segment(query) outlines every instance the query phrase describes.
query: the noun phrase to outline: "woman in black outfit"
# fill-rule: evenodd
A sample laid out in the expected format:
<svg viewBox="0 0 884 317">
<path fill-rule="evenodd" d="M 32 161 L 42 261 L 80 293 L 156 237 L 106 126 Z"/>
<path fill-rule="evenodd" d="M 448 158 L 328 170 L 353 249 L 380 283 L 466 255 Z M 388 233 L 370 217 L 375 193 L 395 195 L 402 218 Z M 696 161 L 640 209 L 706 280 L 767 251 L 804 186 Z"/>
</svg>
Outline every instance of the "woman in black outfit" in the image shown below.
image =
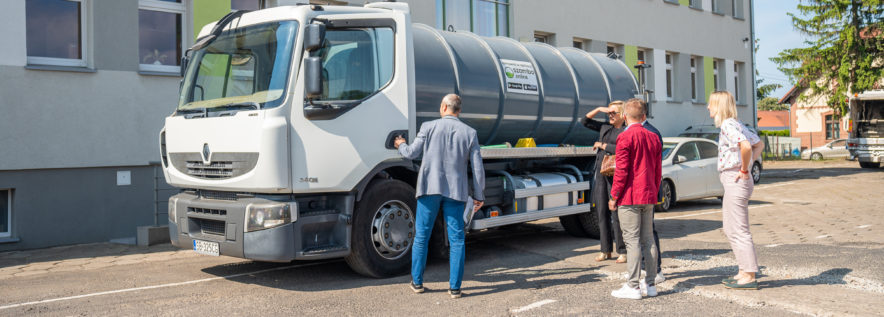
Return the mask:
<svg viewBox="0 0 884 317">
<path fill-rule="evenodd" d="M 622 112 L 624 102 L 615 100 L 606 107 L 599 107 L 587 113 L 580 121 L 585 127 L 599 132 L 599 140 L 593 145 L 598 151 L 595 163 L 591 197 L 591 201 L 598 215 L 598 220 L 601 249 L 601 253 L 595 258 L 596 262 L 612 258 L 612 244 L 616 244 L 616 250 L 619 255 L 616 263 L 626 263 L 626 248 L 623 240 L 617 213 L 608 209 L 608 201 L 612 182 L 612 178 L 600 174 L 600 167 L 605 154 L 615 155 L 617 138 L 625 127 L 625 119 Z M 600 112 L 608 114 L 608 122 L 605 123 L 591 119 Z"/>
</svg>

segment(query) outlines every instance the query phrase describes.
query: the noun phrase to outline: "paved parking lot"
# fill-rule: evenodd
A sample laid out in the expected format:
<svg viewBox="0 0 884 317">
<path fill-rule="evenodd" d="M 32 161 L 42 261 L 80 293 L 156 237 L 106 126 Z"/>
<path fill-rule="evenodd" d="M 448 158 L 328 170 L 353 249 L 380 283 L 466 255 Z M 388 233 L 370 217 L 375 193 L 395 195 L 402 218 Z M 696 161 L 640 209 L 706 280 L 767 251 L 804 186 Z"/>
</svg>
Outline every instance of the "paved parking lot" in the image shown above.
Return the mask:
<svg viewBox="0 0 884 317">
<path fill-rule="evenodd" d="M 863 170 L 855 162 L 826 161 L 822 162 L 769 162 L 752 199 L 750 219 L 762 269 L 760 291 L 737 291 L 725 289 L 717 282 L 737 269 L 721 230 L 720 200 L 710 199 L 681 203 L 672 211 L 655 215 L 664 257 L 663 270 L 668 280 L 660 285 L 660 297 L 638 301 L 612 299 L 608 293 L 623 283 L 624 264 L 592 261 L 598 250 L 598 241 L 568 237 L 555 220 L 540 221 L 504 230 L 491 230 L 469 236 L 463 298 L 453 301 L 446 296 L 447 263 L 437 261 L 428 265 L 428 294 L 413 294 L 407 289 L 408 276 L 373 280 L 352 273 L 342 261 L 263 263 L 225 257 L 208 257 L 162 245 L 146 248 L 112 244 L 81 245 L 38 250 L 0 253 L 0 315 L 210 315 L 416 315 L 626 315 L 651 313 L 657 315 L 880 315 L 880 303 L 884 301 L 884 273 L 880 269 L 884 254 L 883 170 Z"/>
</svg>

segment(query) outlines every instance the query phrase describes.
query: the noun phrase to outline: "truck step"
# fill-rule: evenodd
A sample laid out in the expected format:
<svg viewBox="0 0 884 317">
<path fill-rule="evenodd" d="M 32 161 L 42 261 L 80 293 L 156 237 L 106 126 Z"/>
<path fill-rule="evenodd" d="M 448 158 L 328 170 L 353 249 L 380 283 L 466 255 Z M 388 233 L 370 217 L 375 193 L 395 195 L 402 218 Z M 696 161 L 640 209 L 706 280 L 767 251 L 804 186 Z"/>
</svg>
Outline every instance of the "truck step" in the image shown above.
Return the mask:
<svg viewBox="0 0 884 317">
<path fill-rule="evenodd" d="M 577 204 L 579 205 L 565 206 L 534 211 L 481 219 L 472 220 L 471 230 L 478 230 L 502 226 L 512 224 L 521 223 L 543 219 L 568 215 L 582 213 L 591 211 L 591 204 Z"/>
<path fill-rule="evenodd" d="M 298 215 L 301 217 L 306 217 L 324 215 L 335 214 L 339 213 L 339 211 L 335 209 L 326 209 L 324 210 L 315 210 L 302 212 Z"/>
<path fill-rule="evenodd" d="M 306 256 L 320 254 L 349 250 L 346 246 L 336 245 L 326 245 L 324 246 L 320 246 L 308 248 L 303 250 L 301 254 Z"/>
</svg>

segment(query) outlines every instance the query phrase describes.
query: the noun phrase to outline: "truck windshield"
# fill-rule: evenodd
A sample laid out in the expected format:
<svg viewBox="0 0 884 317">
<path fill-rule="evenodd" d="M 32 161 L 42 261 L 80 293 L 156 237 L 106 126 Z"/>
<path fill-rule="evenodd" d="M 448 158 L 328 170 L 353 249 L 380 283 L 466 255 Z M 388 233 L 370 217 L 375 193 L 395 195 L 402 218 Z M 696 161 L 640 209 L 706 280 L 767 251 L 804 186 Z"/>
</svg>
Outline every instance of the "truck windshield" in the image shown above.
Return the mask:
<svg viewBox="0 0 884 317">
<path fill-rule="evenodd" d="M 292 48 L 299 25 L 294 21 L 283 21 L 250 26 L 226 31 L 209 45 L 192 53 L 193 58 L 187 69 L 178 108 L 179 113 L 210 111 L 214 109 L 225 109 L 238 108 L 259 109 L 276 107 L 283 103 L 292 56 Z"/>
</svg>

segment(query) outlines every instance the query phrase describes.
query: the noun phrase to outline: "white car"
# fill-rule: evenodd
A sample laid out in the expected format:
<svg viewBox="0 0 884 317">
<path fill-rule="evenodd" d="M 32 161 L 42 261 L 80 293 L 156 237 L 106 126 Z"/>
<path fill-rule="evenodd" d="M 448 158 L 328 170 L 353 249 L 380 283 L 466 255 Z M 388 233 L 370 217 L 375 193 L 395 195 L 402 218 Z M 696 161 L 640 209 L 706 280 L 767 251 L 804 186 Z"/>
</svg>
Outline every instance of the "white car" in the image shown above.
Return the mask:
<svg viewBox="0 0 884 317">
<path fill-rule="evenodd" d="M 703 138 L 675 137 L 664 137 L 663 144 L 662 182 L 660 186 L 660 203 L 656 205 L 656 211 L 666 211 L 672 208 L 677 201 L 681 201 L 711 197 L 721 197 L 723 193 L 723 188 L 720 182 L 717 168 L 718 152 L 718 147 L 716 142 Z"/>
<path fill-rule="evenodd" d="M 818 160 L 836 158 L 849 158 L 849 152 L 846 147 L 846 139 L 839 139 L 818 147 L 810 149 L 806 149 L 800 153 L 802 159 Z"/>
</svg>

